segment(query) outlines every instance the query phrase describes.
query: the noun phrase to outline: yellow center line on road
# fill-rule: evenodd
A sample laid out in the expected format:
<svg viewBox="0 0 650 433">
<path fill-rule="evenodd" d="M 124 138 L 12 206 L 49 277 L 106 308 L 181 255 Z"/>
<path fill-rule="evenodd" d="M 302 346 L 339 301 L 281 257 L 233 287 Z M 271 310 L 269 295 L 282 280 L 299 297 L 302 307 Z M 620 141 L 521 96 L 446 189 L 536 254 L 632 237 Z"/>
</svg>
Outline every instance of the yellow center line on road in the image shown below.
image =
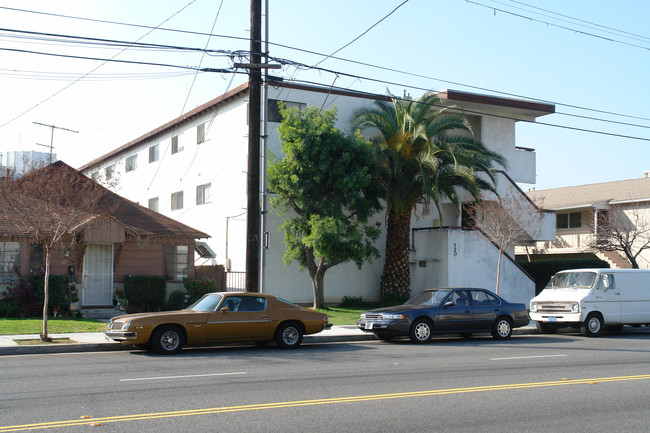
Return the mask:
<svg viewBox="0 0 650 433">
<path fill-rule="evenodd" d="M 609 377 L 541 382 L 497 385 L 408 392 L 344 397 L 270 403 L 200 409 L 116 416 L 110 417 L 89 418 L 9 426 L 0 427 L 0 433 L 86 425 L 97 425 L 108 423 L 167 418 L 259 410 L 264 410 L 318 405 L 362 402 L 403 398 L 413 398 L 477 392 L 511 390 L 569 385 L 589 384 L 638 380 L 650 380 L 650 375 L 644 375 Z"/>
</svg>

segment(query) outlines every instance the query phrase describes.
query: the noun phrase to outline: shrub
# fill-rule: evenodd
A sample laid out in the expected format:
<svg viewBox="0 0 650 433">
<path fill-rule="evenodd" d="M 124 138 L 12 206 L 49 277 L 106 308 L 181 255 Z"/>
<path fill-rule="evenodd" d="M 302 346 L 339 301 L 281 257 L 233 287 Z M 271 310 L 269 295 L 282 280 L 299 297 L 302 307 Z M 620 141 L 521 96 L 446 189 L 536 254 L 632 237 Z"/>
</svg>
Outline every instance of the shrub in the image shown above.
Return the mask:
<svg viewBox="0 0 650 433">
<path fill-rule="evenodd" d="M 349 296 L 344 296 L 341 300 L 339 305 L 341 308 L 362 309 L 368 307 L 366 300 L 362 297 Z"/>
<path fill-rule="evenodd" d="M 69 309 L 68 282 L 68 276 L 50 275 L 49 277 L 48 292 L 48 306 L 50 311 L 52 311 L 56 308 L 60 312 L 66 311 Z M 44 276 L 35 276 L 33 279 L 33 284 L 35 288 L 35 292 L 39 302 L 42 305 L 44 298 Z"/>
<path fill-rule="evenodd" d="M 187 293 L 187 304 L 185 305 L 190 305 L 200 298 L 205 294 L 217 291 L 217 286 L 215 280 L 208 278 L 202 277 L 192 279 L 188 279 L 184 280 L 184 285 L 186 289 Z"/>
<path fill-rule="evenodd" d="M 165 307 L 166 289 L 166 276 L 133 276 L 129 275 L 124 277 L 124 294 L 128 301 L 128 308 L 129 312 L 161 311 Z"/>
<path fill-rule="evenodd" d="M 409 296 L 400 294 L 396 292 L 391 292 L 386 294 L 381 297 L 381 307 L 385 307 L 404 304 L 403 303 L 410 298 Z"/>
<path fill-rule="evenodd" d="M 39 301 L 32 287 L 29 283 L 28 278 L 18 275 L 18 279 L 7 288 L 1 297 L 0 308 L 0 316 L 5 317 L 38 317 L 42 312 L 42 302 Z"/>
<path fill-rule="evenodd" d="M 518 262 L 518 264 L 532 276 L 535 282 L 536 290 L 536 295 L 540 293 L 554 274 L 561 270 L 587 268 L 610 268 L 609 264 L 603 260 L 591 258 L 581 258 L 579 259 L 540 260 L 531 262 Z"/>
<path fill-rule="evenodd" d="M 166 310 L 178 310 L 183 309 L 186 305 L 186 293 L 180 290 L 176 290 L 171 293 L 167 302 Z"/>
</svg>

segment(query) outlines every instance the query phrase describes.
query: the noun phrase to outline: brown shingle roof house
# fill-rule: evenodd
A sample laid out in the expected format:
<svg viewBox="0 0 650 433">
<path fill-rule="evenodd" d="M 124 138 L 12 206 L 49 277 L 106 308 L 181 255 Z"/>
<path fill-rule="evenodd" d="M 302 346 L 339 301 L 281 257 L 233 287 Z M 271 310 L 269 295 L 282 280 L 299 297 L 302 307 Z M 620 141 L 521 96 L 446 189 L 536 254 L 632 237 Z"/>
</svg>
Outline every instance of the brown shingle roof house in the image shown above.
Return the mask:
<svg viewBox="0 0 650 433">
<path fill-rule="evenodd" d="M 54 244 L 51 255 L 50 271 L 52 275 L 69 275 L 78 290 L 82 307 L 112 307 L 115 293 L 122 289 L 125 275 L 166 275 L 168 291 L 182 287 L 183 279 L 193 275 L 194 240 L 210 237 L 204 233 L 117 195 L 63 162 L 59 161 L 16 180 L 0 179 L 2 194 L 0 198 L 0 292 L 16 278 L 15 268 L 22 274 L 38 273 L 43 265 L 42 248 L 34 241 L 38 239 L 51 239 L 50 233 L 61 232 L 61 241 Z"/>
</svg>

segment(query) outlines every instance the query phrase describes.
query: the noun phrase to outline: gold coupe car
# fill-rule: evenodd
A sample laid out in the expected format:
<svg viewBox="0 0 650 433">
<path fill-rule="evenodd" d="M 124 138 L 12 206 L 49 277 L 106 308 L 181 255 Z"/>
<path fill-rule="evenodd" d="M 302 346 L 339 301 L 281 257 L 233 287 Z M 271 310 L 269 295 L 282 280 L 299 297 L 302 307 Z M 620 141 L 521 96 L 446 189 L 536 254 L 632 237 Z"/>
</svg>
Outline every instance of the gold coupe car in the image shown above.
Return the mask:
<svg viewBox="0 0 650 433">
<path fill-rule="evenodd" d="M 180 352 L 183 346 L 215 345 L 227 342 L 267 342 L 275 340 L 281 348 L 297 348 L 301 343 L 304 335 L 317 333 L 331 327 L 327 315 L 301 307 L 269 294 L 252 293 L 219 292 L 207 294 L 186 309 L 175 311 L 121 315 L 111 319 L 108 329 L 104 331 L 105 338 L 121 342 L 125 345 L 150 348 L 161 354 L 172 354 Z"/>
</svg>

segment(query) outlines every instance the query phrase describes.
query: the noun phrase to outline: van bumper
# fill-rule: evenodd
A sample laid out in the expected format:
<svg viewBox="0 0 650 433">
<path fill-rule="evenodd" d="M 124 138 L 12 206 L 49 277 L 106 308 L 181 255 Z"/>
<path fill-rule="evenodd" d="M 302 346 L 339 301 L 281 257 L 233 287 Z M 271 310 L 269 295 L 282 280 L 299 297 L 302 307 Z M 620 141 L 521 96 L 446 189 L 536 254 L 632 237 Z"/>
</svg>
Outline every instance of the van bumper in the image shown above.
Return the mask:
<svg viewBox="0 0 650 433">
<path fill-rule="evenodd" d="M 532 320 L 537 322 L 550 323 L 580 323 L 584 321 L 583 313 L 560 313 L 556 314 L 550 313 L 540 313 L 530 312 L 529 315 Z"/>
</svg>

